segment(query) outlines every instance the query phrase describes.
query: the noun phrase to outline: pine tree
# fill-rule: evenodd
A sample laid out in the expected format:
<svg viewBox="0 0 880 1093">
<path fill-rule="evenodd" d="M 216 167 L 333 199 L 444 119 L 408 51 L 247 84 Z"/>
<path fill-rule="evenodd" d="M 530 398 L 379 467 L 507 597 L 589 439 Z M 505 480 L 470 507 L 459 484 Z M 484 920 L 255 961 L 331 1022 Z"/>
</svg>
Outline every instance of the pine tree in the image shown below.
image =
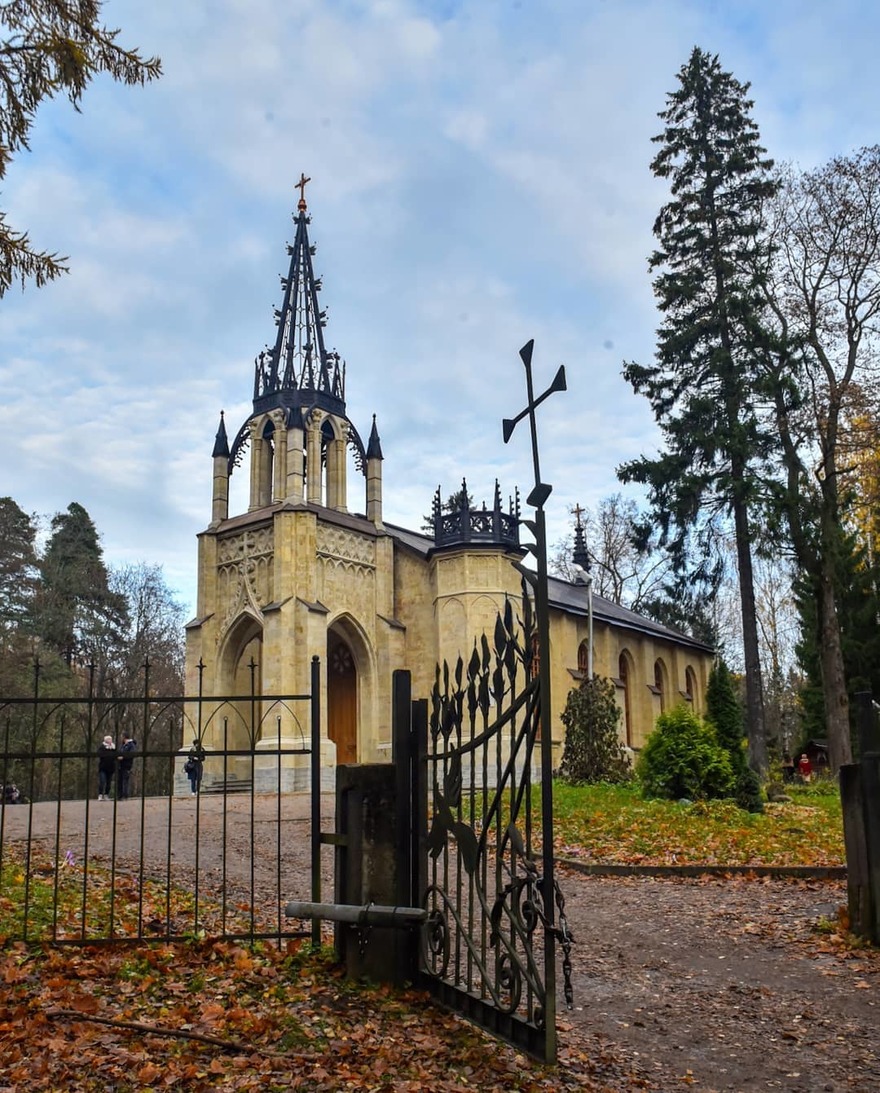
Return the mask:
<svg viewBox="0 0 880 1093">
<path fill-rule="evenodd" d="M 121 629 L 124 625 L 127 611 L 124 597 L 111 591 L 97 529 L 85 508 L 75 502 L 52 518 L 50 535 L 41 564 L 42 579 L 39 627 L 42 638 L 50 648 L 61 654 L 84 657 L 107 666 L 117 651 Z"/>
<path fill-rule="evenodd" d="M 126 84 L 142 84 L 159 76 L 162 69 L 158 58 L 143 58 L 137 51 L 125 49 L 117 41 L 119 33 L 100 24 L 101 0 L 15 0 L 0 6 L 0 180 L 4 176 L 14 153 L 29 147 L 30 133 L 39 107 L 44 100 L 64 93 L 77 110 L 85 90 L 95 76 L 103 72 Z M 0 211 L 0 298 L 16 279 L 24 286 L 26 278 L 33 278 L 38 286 L 66 271 L 63 258 L 34 250 L 26 233 L 16 231 L 5 222 L 5 215 Z"/>
<path fill-rule="evenodd" d="M 721 69 L 719 58 L 696 48 L 678 76 L 680 86 L 668 96 L 664 130 L 655 140 L 661 147 L 651 166 L 655 176 L 670 180 L 672 199 L 662 207 L 653 229 L 659 244 L 649 263 L 658 272 L 653 285 L 663 319 L 658 332 L 656 363 L 648 367 L 628 362 L 623 373 L 636 392 L 646 394 L 663 433 L 666 451 L 656 458 L 642 457 L 619 468 L 621 479 L 646 484 L 665 539 L 682 560 L 689 533 L 701 521 L 710 524 L 732 518 L 737 554 L 747 686 L 749 757 L 753 769 L 766 771 L 767 761 L 751 547 L 755 532 L 750 517 L 757 481 L 756 471 L 767 444 L 756 410 L 756 349 L 768 341 L 761 324 L 763 272 L 766 248 L 761 235 L 763 203 L 777 190 L 746 95 L 749 88 Z"/>
</svg>

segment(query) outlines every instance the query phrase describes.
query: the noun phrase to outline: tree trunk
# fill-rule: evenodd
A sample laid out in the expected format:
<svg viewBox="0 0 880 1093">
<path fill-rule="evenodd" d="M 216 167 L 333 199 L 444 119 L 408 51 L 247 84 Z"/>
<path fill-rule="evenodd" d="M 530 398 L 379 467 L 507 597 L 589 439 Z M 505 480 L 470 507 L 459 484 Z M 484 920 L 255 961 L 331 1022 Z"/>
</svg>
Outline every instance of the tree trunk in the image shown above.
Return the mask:
<svg viewBox="0 0 880 1093">
<path fill-rule="evenodd" d="M 733 507 L 742 619 L 743 644 L 746 685 L 746 711 L 749 767 L 763 778 L 768 771 L 768 761 L 764 714 L 764 700 L 759 648 L 758 630 L 754 591 L 754 580 L 747 509 L 743 501 L 735 501 Z"/>
<path fill-rule="evenodd" d="M 849 704 L 842 650 L 839 618 L 837 612 L 833 576 L 826 556 L 818 586 L 817 604 L 819 620 L 819 654 L 831 770 L 837 774 L 841 766 L 852 762 L 852 753 L 850 733 Z"/>
</svg>

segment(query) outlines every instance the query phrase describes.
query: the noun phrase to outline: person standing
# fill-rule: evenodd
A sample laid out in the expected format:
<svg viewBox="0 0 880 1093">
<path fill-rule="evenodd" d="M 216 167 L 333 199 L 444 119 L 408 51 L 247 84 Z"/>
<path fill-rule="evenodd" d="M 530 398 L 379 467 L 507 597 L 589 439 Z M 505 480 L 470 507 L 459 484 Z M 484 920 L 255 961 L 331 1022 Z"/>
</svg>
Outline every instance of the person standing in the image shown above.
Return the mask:
<svg viewBox="0 0 880 1093">
<path fill-rule="evenodd" d="M 197 796 L 202 777 L 203 765 L 206 755 L 205 751 L 198 739 L 194 739 L 188 754 L 188 758 L 186 763 L 184 769 L 189 778 L 191 786 L 191 792 L 193 796 Z"/>
<path fill-rule="evenodd" d="M 130 795 L 131 777 L 134 757 L 137 747 L 136 741 L 127 733 L 123 733 L 121 746 L 119 754 L 119 777 L 118 786 L 120 799 L 128 799 Z"/>
<path fill-rule="evenodd" d="M 112 736 L 106 735 L 98 748 L 98 800 L 109 800 L 114 776 L 117 766 L 117 752 Z"/>
<path fill-rule="evenodd" d="M 807 754 L 803 752 L 798 763 L 798 770 L 801 778 L 804 783 L 808 783 L 811 781 L 812 769 L 812 764 Z"/>
</svg>

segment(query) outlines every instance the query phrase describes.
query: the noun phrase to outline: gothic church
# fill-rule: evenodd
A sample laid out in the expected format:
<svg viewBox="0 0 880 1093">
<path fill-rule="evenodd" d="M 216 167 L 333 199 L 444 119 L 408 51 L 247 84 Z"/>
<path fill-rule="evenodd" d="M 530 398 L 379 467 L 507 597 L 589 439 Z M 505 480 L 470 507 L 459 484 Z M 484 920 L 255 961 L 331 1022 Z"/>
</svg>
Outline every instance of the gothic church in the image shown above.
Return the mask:
<svg viewBox="0 0 880 1093">
<path fill-rule="evenodd" d="M 470 508 L 465 488 L 462 508 L 448 513 L 435 495 L 433 535 L 406 529 L 383 520 L 382 453 L 375 417 L 365 440 L 346 412 L 344 362 L 324 348 L 324 316 L 317 301 L 321 283 L 314 273 L 302 181 L 288 276 L 284 279 L 274 347 L 256 360 L 252 412 L 230 441 L 222 415 L 213 451 L 213 498 L 210 524 L 199 536 L 197 617 L 187 625 L 187 692 L 212 696 L 249 694 L 253 672 L 257 694 L 304 694 L 309 691 L 312 658 L 321 661 L 321 762 L 324 786 L 332 787 L 336 763 L 389 761 L 392 672 L 399 667 L 411 671 L 413 697 L 429 697 L 437 663 L 468 657 L 479 634 L 490 633 L 507 596 L 519 602 L 521 577 L 512 564 L 521 560 L 518 495 L 504 507 L 498 486 L 490 507 Z M 615 682 L 621 708 L 621 739 L 637 752 L 662 710 L 685 700 L 702 712 L 712 649 L 595 595 L 590 602 L 586 586 L 549 578 L 554 763 L 561 759 L 564 733 L 559 717 L 570 689 L 592 668 Z M 257 755 L 297 747 L 310 730 L 292 715 L 265 723 L 255 744 Z M 284 789 L 308 787 L 308 756 L 285 755 Z M 249 471 L 248 511 L 229 514 L 229 476 Z M 203 738 L 208 749 L 225 746 L 213 724 Z M 227 748 L 248 748 L 232 731 Z M 348 511 L 348 499 L 360 494 L 359 511 Z"/>
</svg>

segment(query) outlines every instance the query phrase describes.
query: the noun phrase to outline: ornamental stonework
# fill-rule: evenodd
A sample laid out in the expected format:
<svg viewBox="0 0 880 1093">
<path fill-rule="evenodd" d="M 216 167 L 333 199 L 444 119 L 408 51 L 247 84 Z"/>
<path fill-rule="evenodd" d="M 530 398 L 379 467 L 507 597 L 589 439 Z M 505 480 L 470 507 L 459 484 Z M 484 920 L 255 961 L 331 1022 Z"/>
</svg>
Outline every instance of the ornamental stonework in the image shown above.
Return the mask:
<svg viewBox="0 0 880 1093">
<path fill-rule="evenodd" d="M 237 563 L 245 560 L 272 556 L 274 549 L 273 527 L 268 526 L 255 529 L 248 529 L 238 534 L 220 539 L 218 545 L 218 565 L 222 566 L 231 563 Z"/>
<path fill-rule="evenodd" d="M 370 538 L 356 534 L 345 529 L 318 524 L 317 530 L 316 547 L 318 556 L 332 563 L 340 563 L 347 568 L 374 569 L 376 564 L 374 541 Z"/>
<path fill-rule="evenodd" d="M 218 544 L 217 587 L 217 600 L 222 617 L 222 624 L 218 631 L 218 640 L 230 625 L 242 612 L 248 610 L 259 618 L 263 607 L 273 599 L 274 555 L 273 528 L 247 529 L 239 534 L 221 539 Z"/>
</svg>

